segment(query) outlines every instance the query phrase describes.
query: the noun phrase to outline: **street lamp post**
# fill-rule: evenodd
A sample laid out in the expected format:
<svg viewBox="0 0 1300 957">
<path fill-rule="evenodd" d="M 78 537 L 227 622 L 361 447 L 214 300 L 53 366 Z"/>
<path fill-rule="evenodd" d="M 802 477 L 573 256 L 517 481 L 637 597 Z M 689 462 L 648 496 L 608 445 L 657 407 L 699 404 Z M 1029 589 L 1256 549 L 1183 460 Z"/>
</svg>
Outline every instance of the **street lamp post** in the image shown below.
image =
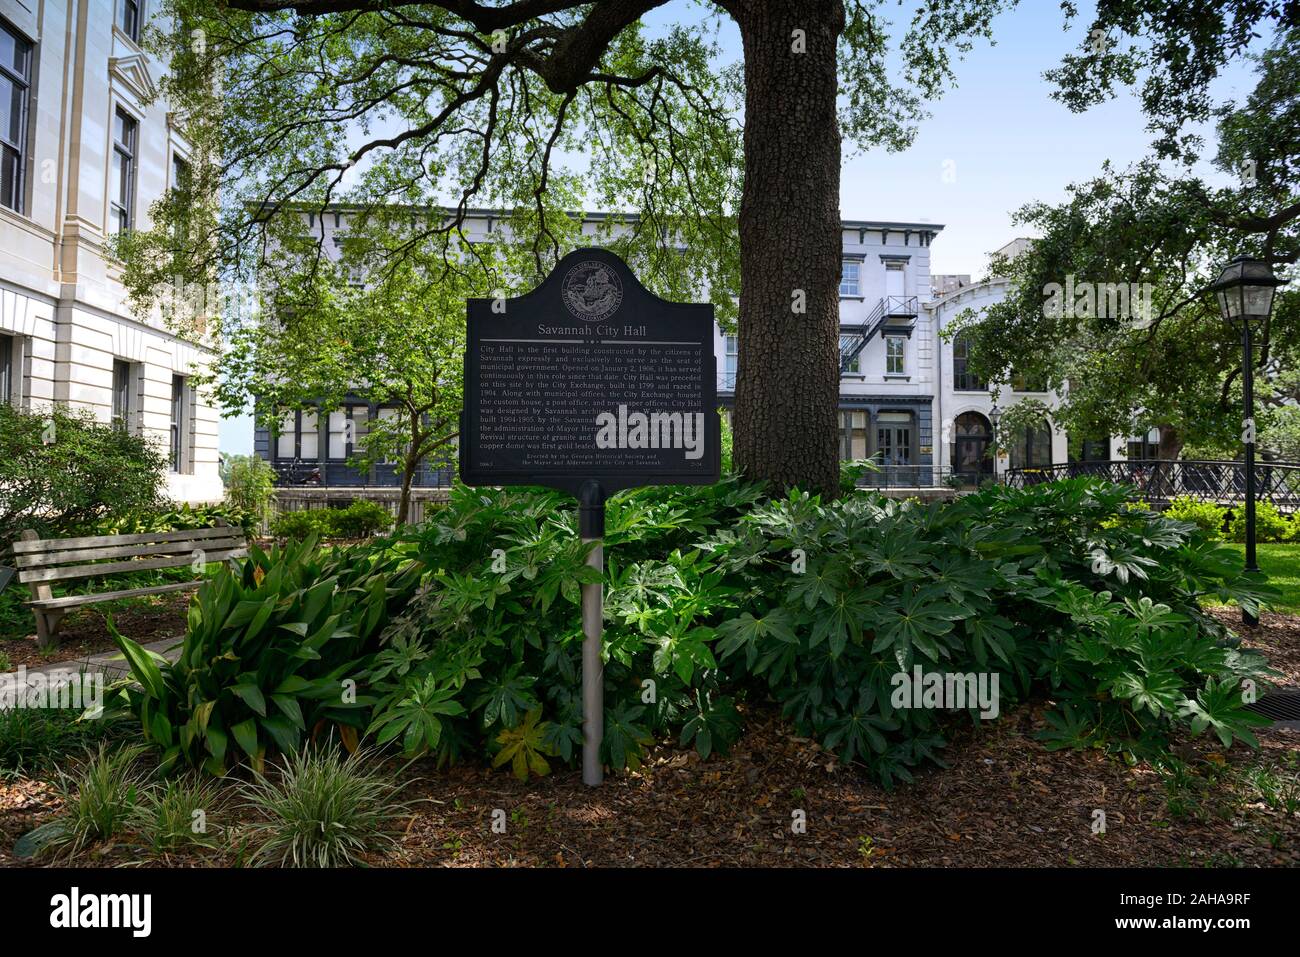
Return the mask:
<svg viewBox="0 0 1300 957">
<path fill-rule="evenodd" d="M 990 447 L 993 463 L 994 480 L 998 481 L 999 437 L 998 428 L 1002 414 L 995 400 L 989 414 L 989 418 L 992 428 L 992 433 Z"/>
<path fill-rule="evenodd" d="M 1243 400 L 1245 417 L 1243 422 L 1242 439 L 1245 446 L 1245 507 L 1246 521 L 1245 572 L 1257 574 L 1255 452 L 1256 434 L 1253 410 L 1253 329 L 1266 320 L 1271 312 L 1275 289 L 1287 282 L 1276 277 L 1267 262 L 1240 255 L 1227 264 L 1216 281 L 1209 287 L 1217 296 L 1222 316 L 1230 324 L 1240 327 L 1243 347 Z M 1258 617 L 1243 609 L 1242 622 L 1252 626 L 1258 624 Z"/>
</svg>

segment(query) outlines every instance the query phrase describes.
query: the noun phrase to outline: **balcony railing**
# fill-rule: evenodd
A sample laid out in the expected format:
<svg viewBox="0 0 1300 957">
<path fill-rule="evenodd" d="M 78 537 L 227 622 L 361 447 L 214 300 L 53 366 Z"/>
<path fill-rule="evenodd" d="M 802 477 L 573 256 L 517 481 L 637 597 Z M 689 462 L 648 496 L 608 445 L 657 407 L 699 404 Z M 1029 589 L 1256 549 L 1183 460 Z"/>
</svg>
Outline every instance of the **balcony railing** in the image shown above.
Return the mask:
<svg viewBox="0 0 1300 957">
<path fill-rule="evenodd" d="M 885 296 L 858 326 L 841 325 L 840 338 L 841 375 L 845 374 L 864 349 L 868 341 L 879 332 L 883 334 L 893 331 L 901 333 L 910 333 L 919 314 L 919 301 L 917 297 Z"/>
</svg>

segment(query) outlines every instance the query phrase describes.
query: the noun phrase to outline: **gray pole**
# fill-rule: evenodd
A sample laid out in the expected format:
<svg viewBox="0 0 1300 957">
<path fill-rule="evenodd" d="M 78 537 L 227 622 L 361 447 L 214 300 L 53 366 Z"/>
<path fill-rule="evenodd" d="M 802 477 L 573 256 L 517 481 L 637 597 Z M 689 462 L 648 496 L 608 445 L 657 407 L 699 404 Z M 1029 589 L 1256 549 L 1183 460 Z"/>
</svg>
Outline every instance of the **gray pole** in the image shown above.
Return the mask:
<svg viewBox="0 0 1300 957">
<path fill-rule="evenodd" d="M 590 787 L 602 784 L 603 772 L 600 751 L 603 735 L 603 673 L 602 650 L 603 614 L 603 582 L 581 585 L 582 620 L 583 624 L 582 689 L 584 741 L 583 748 L 583 782 Z M 595 543 L 587 559 L 588 566 L 598 569 L 603 577 L 604 493 L 598 482 L 588 481 L 581 488 L 579 494 L 579 530 L 583 543 Z"/>
<path fill-rule="evenodd" d="M 590 786 L 602 784 L 603 769 L 600 757 L 600 748 L 603 736 L 603 679 L 602 642 L 603 582 L 581 585 L 582 616 L 584 637 L 582 649 L 582 695 L 584 720 L 583 769 L 583 783 Z M 588 565 L 603 571 L 603 546 L 598 538 L 582 538 L 583 542 L 596 542 L 587 560 Z"/>
<path fill-rule="evenodd" d="M 1245 444 L 1245 505 L 1246 533 L 1244 570 L 1248 573 L 1258 573 L 1256 539 L 1256 505 L 1255 450 L 1253 414 L 1253 351 L 1251 323 L 1250 317 L 1243 317 L 1243 397 L 1246 419 L 1243 431 L 1247 440 Z M 1242 622 L 1249 626 L 1259 625 L 1258 615 L 1242 610 Z"/>
</svg>

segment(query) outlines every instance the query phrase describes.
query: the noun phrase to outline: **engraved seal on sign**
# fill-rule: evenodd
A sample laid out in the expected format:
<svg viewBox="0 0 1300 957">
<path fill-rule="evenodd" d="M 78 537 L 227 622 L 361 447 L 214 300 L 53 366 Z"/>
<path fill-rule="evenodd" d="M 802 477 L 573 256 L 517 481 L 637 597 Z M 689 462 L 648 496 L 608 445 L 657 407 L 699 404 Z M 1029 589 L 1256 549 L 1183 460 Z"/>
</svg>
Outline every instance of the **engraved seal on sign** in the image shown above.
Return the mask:
<svg viewBox="0 0 1300 957">
<path fill-rule="evenodd" d="M 616 313 L 623 299 L 622 282 L 616 272 L 606 264 L 596 261 L 582 261 L 572 266 L 565 275 L 561 285 L 562 297 L 566 307 L 573 316 L 584 321 L 595 322 L 607 319 Z"/>
</svg>

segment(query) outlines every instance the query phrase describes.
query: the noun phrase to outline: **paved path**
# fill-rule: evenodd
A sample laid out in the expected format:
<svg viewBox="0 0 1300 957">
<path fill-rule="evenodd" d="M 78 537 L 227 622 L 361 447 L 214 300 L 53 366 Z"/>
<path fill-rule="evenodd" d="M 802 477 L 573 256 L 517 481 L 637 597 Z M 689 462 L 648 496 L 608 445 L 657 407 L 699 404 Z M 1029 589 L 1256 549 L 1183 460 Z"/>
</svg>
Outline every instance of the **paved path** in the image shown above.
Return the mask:
<svg viewBox="0 0 1300 957">
<path fill-rule="evenodd" d="M 0 673 L 0 710 L 11 707 L 16 696 L 15 679 L 20 674 L 24 677 L 26 688 L 41 687 L 46 693 L 53 692 L 80 680 L 82 675 L 92 676 L 102 674 L 103 685 L 107 685 L 129 674 L 129 667 L 120 652 L 112 651 L 25 669 L 20 672 Z M 179 656 L 180 637 L 173 637 L 145 644 L 144 648 L 172 660 Z"/>
</svg>

